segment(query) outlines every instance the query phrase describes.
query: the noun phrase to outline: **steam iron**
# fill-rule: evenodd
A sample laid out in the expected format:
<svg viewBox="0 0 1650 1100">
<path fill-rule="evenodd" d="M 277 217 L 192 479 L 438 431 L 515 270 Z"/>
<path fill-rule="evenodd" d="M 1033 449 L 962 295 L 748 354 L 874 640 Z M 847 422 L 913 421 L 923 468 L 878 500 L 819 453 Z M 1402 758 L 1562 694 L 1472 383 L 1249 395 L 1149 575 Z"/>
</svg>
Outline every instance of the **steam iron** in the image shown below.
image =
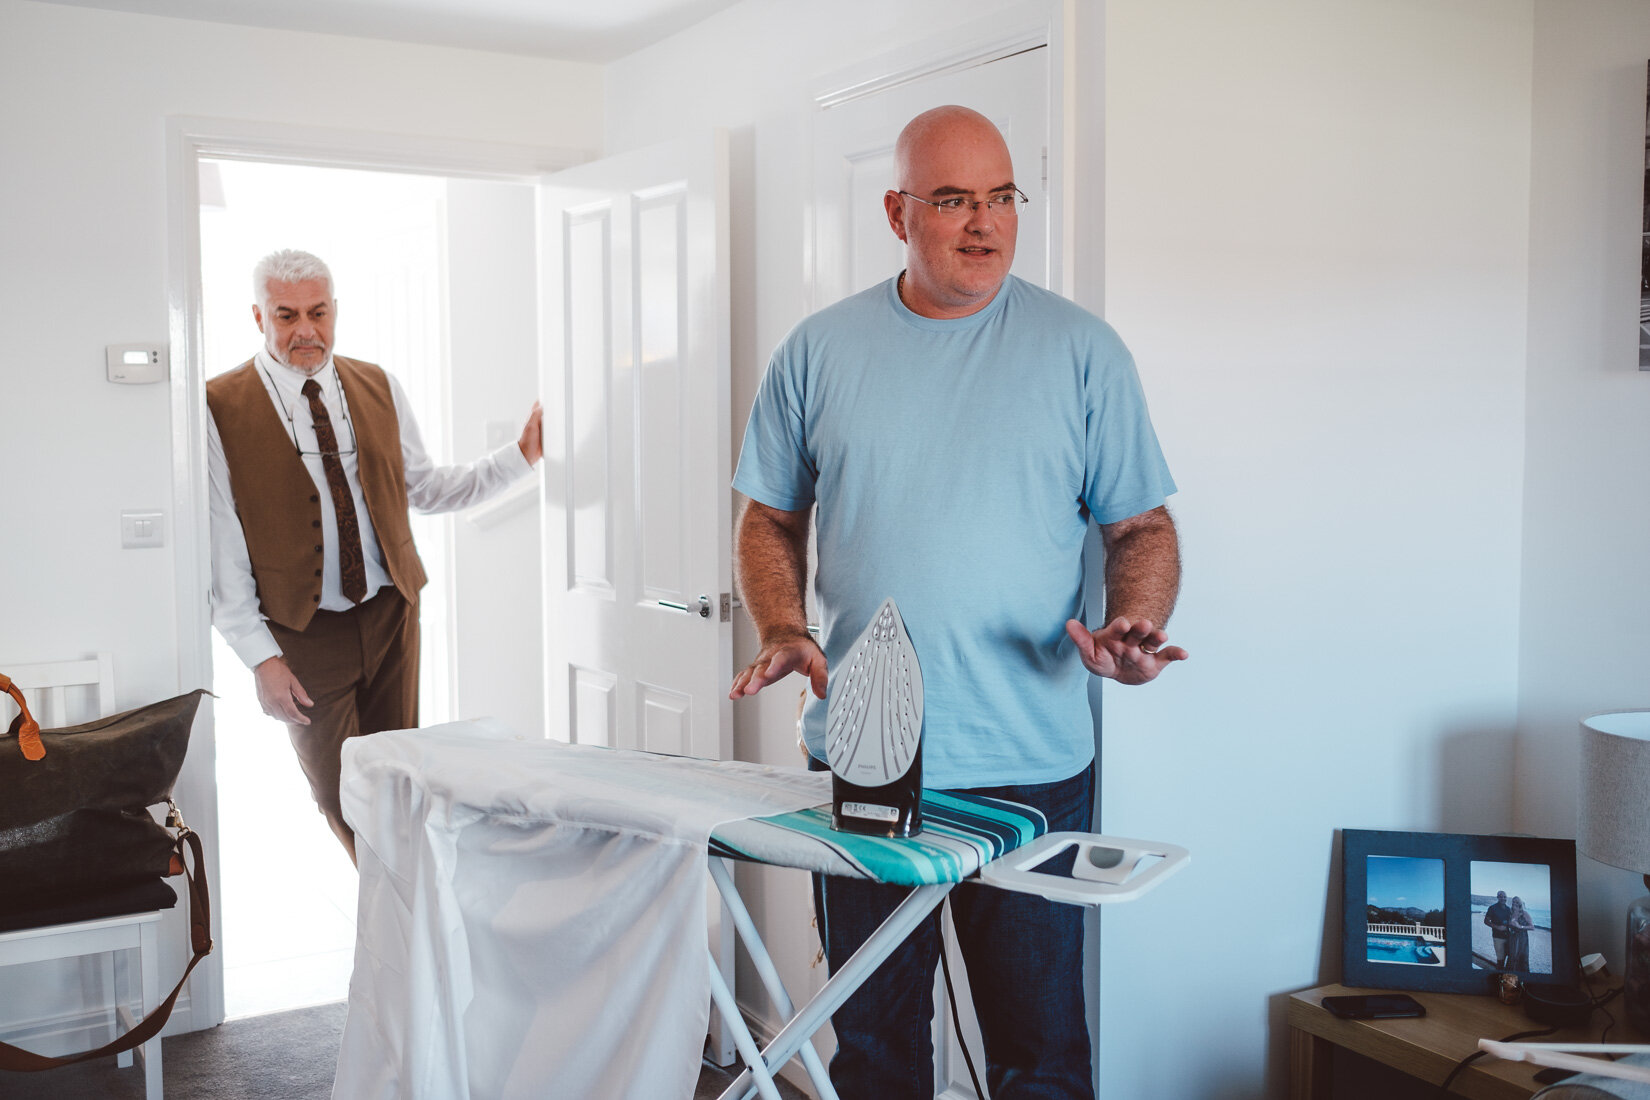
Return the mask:
<svg viewBox="0 0 1650 1100">
<path fill-rule="evenodd" d="M 895 603 L 887 598 L 852 647 L 845 667 L 832 690 L 827 709 L 826 752 L 833 779 L 833 828 L 839 831 L 900 838 L 918 835 L 922 827 L 921 739 L 923 720 L 923 684 L 917 657 Z"/>
</svg>

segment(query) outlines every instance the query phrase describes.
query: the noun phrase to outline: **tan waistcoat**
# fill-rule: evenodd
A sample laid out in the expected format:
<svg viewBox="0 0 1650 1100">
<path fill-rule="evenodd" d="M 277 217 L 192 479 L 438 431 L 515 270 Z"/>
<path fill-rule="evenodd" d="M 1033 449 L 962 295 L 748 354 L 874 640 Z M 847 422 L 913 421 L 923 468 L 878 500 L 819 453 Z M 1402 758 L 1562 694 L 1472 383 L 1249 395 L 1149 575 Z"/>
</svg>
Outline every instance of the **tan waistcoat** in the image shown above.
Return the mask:
<svg viewBox="0 0 1650 1100">
<path fill-rule="evenodd" d="M 322 585 L 321 507 L 317 489 L 252 360 L 206 382 L 207 402 L 221 438 L 236 508 L 244 532 L 261 609 L 270 620 L 294 630 L 306 629 L 320 601 Z M 383 370 L 374 364 L 333 356 L 357 440 L 358 471 L 369 517 L 389 573 L 397 589 L 411 603 L 427 579 L 412 540 L 398 420 L 390 384 Z"/>
</svg>

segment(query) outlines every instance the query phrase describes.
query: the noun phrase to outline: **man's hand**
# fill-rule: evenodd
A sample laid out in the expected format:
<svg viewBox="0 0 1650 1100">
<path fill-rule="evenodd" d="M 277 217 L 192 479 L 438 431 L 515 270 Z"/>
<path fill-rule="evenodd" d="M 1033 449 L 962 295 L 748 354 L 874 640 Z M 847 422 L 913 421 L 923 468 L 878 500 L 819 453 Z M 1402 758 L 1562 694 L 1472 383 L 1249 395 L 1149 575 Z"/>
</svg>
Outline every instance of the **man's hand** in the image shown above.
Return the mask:
<svg viewBox="0 0 1650 1100">
<path fill-rule="evenodd" d="M 1075 619 L 1067 621 L 1066 630 L 1075 643 L 1084 666 L 1095 675 L 1113 679 L 1123 684 L 1138 685 L 1154 680 L 1170 663 L 1188 659 L 1187 650 L 1176 646 L 1165 647 L 1168 635 L 1149 620 L 1117 619 L 1092 632 Z"/>
<path fill-rule="evenodd" d="M 809 634 L 792 636 L 764 645 L 756 660 L 736 674 L 729 695 L 730 700 L 751 695 L 795 671 L 808 676 L 815 696 L 823 700 L 826 696 L 827 660 L 822 650 Z"/>
<path fill-rule="evenodd" d="M 524 457 L 530 465 L 536 465 L 543 455 L 542 428 L 543 413 L 540 401 L 535 401 L 523 429 L 518 445 Z"/>
<path fill-rule="evenodd" d="M 310 724 L 310 719 L 302 713 L 298 706 L 313 706 L 313 702 L 281 655 L 264 660 L 254 670 L 257 698 L 265 714 L 280 721 L 304 725 Z"/>
<path fill-rule="evenodd" d="M 737 569 L 746 609 L 757 629 L 762 649 L 754 661 L 736 674 L 729 695 L 730 700 L 748 696 L 796 671 L 809 677 L 814 694 L 822 700 L 826 694 L 827 661 L 823 651 L 806 628 L 804 589 L 811 507 L 792 511 L 776 509 L 751 499 L 742 510 L 737 531 Z"/>
</svg>

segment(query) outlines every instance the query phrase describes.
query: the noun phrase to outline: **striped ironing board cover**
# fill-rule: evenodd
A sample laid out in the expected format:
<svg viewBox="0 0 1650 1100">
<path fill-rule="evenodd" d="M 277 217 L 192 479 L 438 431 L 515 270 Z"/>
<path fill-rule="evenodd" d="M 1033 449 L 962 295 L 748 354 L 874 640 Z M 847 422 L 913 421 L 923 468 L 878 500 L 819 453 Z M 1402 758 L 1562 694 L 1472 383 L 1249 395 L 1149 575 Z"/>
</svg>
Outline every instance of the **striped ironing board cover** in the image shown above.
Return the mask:
<svg viewBox="0 0 1650 1100">
<path fill-rule="evenodd" d="M 709 854 L 796 868 L 827 874 L 911 886 L 963 881 L 987 863 L 1041 836 L 1048 828 L 1041 812 L 1017 803 L 964 793 L 924 790 L 922 834 L 910 839 L 889 839 L 832 830 L 829 804 L 772 816 L 739 819 L 716 826 L 710 837 Z"/>
</svg>

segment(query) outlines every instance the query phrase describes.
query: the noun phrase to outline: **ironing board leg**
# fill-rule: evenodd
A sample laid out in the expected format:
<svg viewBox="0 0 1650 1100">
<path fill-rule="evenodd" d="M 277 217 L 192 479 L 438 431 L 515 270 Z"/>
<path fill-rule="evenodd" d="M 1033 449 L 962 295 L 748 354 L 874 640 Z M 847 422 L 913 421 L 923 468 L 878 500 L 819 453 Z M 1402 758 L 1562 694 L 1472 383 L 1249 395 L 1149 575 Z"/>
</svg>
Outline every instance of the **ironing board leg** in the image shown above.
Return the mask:
<svg viewBox="0 0 1650 1100">
<path fill-rule="evenodd" d="M 712 999 L 730 1025 L 736 1047 L 748 1066 L 741 1080 L 750 1075 L 755 1075 L 757 1092 L 765 1100 L 781 1100 L 771 1074 L 754 1039 L 740 1014 L 735 1000 L 722 977 L 714 956 L 707 950 L 709 964 Z"/>
<path fill-rule="evenodd" d="M 956 884 L 942 883 L 916 887 L 849 959 L 803 1007 L 781 1029 L 764 1049 L 758 1062 L 751 1064 L 722 1095 L 721 1100 L 734 1100 L 748 1095 L 754 1079 L 760 1092 L 761 1080 L 769 1076 L 767 1066 L 783 1066 L 802 1046 L 894 951 L 918 924 L 939 905 Z"/>
<path fill-rule="evenodd" d="M 738 891 L 731 872 L 725 860 L 714 858 L 709 861 L 710 872 L 727 907 L 737 932 L 744 942 L 748 953 L 768 994 L 783 1018 L 788 1019 L 795 1014 L 793 1003 Z M 821 1100 L 839 1100 L 809 1036 L 801 1044 L 799 1056 Z"/>
</svg>

